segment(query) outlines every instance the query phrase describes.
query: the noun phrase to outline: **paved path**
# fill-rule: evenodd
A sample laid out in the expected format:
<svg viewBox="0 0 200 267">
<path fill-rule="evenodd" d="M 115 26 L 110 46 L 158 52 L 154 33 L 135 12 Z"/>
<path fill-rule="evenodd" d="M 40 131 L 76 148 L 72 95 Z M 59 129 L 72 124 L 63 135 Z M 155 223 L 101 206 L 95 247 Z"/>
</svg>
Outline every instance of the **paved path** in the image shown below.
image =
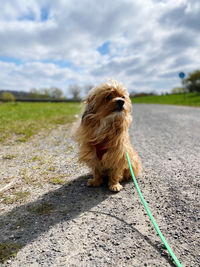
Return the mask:
<svg viewBox="0 0 200 267">
<path fill-rule="evenodd" d="M 134 266 L 138 267 L 145 266 L 174 266 L 148 218 L 137 193 L 131 181 L 124 185 L 124 189 L 118 193 L 111 193 L 106 186 L 98 188 L 88 188 L 85 181 L 88 176 L 88 170 L 82 165 L 80 169 L 71 157 L 70 163 L 74 170 L 70 172 L 70 184 L 50 188 L 44 192 L 38 190 L 38 196 L 23 205 L 14 207 L 1 215 L 0 221 L 4 222 L 3 241 L 7 240 L 20 243 L 22 247 L 16 258 L 9 261 L 4 266 L 113 266 Z M 130 131 L 132 142 L 141 157 L 143 165 L 143 174 L 138 183 L 151 211 L 173 251 L 183 266 L 200 266 L 199 243 L 200 238 L 199 225 L 200 217 L 199 213 L 200 147 L 200 109 L 185 107 L 150 105 L 140 104 L 142 105 L 134 105 L 133 114 L 134 119 Z M 56 154 L 58 168 L 60 163 L 60 172 L 66 173 L 63 163 L 65 152 L 60 153 L 66 143 L 67 136 L 62 132 L 56 137 L 60 142 L 54 149 L 48 139 L 44 138 L 38 146 L 41 147 L 46 142 L 45 150 Z M 41 215 L 30 211 L 43 203 L 50 203 L 54 208 L 47 215 Z M 10 219 L 12 214 L 25 223 L 17 226 L 15 221 Z"/>
</svg>

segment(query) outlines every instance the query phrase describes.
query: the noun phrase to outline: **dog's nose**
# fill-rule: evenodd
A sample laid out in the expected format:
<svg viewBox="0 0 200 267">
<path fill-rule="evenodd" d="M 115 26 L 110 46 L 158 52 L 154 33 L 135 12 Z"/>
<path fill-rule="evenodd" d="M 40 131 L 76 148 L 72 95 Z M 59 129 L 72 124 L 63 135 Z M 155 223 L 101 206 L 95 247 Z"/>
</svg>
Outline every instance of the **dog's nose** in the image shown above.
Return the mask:
<svg viewBox="0 0 200 267">
<path fill-rule="evenodd" d="M 119 111 L 123 109 L 124 101 L 123 99 L 118 99 L 116 103 L 117 109 L 118 111 L 119 109 Z"/>
<path fill-rule="evenodd" d="M 123 106 L 124 104 L 124 100 L 120 99 L 117 100 L 117 105 L 119 106 Z"/>
</svg>

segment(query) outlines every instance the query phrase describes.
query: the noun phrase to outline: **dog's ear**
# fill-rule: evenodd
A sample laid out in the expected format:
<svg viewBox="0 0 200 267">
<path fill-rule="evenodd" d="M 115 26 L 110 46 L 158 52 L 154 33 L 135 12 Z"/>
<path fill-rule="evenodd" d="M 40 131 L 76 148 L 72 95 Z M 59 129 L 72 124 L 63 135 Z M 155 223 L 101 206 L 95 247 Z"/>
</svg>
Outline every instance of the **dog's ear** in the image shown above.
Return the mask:
<svg viewBox="0 0 200 267">
<path fill-rule="evenodd" d="M 86 106 L 85 109 L 85 110 L 82 116 L 82 123 L 84 119 L 88 114 L 90 114 L 94 113 L 94 97 L 95 99 L 94 95 L 88 95 L 88 96 L 85 101 Z"/>
<path fill-rule="evenodd" d="M 82 116 L 82 123 L 84 119 L 88 114 L 94 113 L 93 112 L 94 107 L 93 103 L 89 103 L 86 107 L 86 108 Z"/>
</svg>

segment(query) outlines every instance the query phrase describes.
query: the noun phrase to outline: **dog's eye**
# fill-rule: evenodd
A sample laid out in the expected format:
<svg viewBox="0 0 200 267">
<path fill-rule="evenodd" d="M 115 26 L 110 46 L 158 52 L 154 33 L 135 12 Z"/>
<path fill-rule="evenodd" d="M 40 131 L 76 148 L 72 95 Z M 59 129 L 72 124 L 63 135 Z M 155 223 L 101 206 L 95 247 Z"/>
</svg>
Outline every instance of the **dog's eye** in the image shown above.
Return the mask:
<svg viewBox="0 0 200 267">
<path fill-rule="evenodd" d="M 111 94 L 109 94 L 106 98 L 106 100 L 107 102 L 111 100 L 112 98 Z"/>
<path fill-rule="evenodd" d="M 123 99 L 125 99 L 125 96 L 122 96 Z"/>
</svg>

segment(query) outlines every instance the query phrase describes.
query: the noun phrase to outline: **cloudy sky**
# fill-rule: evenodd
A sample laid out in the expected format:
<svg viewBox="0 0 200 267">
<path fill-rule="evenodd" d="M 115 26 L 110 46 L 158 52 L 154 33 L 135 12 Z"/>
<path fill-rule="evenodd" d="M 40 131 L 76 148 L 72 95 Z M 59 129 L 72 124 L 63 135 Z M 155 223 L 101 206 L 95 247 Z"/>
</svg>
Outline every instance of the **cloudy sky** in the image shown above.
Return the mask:
<svg viewBox="0 0 200 267">
<path fill-rule="evenodd" d="M 83 86 L 89 84 L 96 84 L 110 77 L 122 81 L 130 91 L 154 91 L 160 93 L 169 91 L 174 87 L 180 85 L 179 72 L 183 70 L 186 74 L 200 68 L 200 1 L 196 0 L 107 0 L 27 0 L 1 0 L 0 23 L 0 89 L 27 90 L 34 87 L 38 88 L 54 86 L 61 88 L 66 92 L 69 84 L 79 84 Z"/>
</svg>

